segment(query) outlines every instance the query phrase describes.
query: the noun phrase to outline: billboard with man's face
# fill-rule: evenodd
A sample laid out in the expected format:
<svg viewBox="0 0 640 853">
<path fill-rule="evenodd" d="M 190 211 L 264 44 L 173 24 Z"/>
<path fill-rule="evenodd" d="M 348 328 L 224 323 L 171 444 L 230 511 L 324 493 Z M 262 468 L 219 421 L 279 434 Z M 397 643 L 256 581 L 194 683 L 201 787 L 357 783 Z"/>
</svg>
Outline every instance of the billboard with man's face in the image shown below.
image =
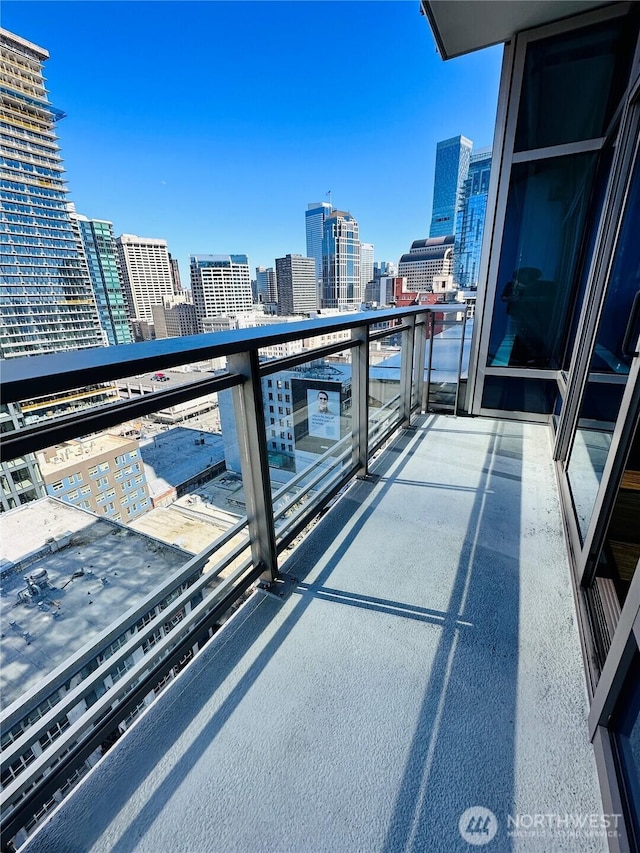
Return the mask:
<svg viewBox="0 0 640 853">
<path fill-rule="evenodd" d="M 320 454 L 339 442 L 347 430 L 344 414 L 347 389 L 341 381 L 301 377 L 291 379 L 294 425 L 294 432 L 296 449 L 301 451 Z"/>
<path fill-rule="evenodd" d="M 308 430 L 308 436 L 335 441 L 340 439 L 340 392 L 307 388 Z"/>
</svg>

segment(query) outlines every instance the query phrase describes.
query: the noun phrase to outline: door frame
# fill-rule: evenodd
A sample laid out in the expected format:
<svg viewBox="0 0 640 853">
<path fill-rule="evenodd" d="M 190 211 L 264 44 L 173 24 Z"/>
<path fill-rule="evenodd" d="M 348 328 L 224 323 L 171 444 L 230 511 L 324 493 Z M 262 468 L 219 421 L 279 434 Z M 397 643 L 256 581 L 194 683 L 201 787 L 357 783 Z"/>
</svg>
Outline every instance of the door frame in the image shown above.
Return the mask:
<svg viewBox="0 0 640 853">
<path fill-rule="evenodd" d="M 589 735 L 593 745 L 600 782 L 604 814 L 625 814 L 624 796 L 621 790 L 616 750 L 613 741 L 613 733 L 609 728 L 617 701 L 630 676 L 630 668 L 635 653 L 640 653 L 640 564 L 639 560 L 612 642 L 608 655 L 592 700 L 588 721 Z M 631 850 L 632 839 L 622 819 L 618 827 L 620 835 L 609 838 L 609 850 L 620 853 Z"/>
</svg>

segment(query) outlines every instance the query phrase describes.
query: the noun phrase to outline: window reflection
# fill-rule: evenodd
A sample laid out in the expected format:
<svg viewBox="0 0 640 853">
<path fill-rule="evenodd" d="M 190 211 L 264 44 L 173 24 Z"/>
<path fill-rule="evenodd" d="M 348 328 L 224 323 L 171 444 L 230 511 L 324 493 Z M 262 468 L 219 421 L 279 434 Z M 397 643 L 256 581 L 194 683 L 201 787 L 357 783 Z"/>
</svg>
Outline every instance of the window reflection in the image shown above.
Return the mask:
<svg viewBox="0 0 640 853">
<path fill-rule="evenodd" d="M 635 29 L 625 16 L 616 19 L 539 41 L 532 42 L 527 49 L 515 144 L 515 151 L 530 150 L 604 136 L 615 109 L 624 91 L 635 40 Z"/>
<path fill-rule="evenodd" d="M 633 302 L 640 291 L 640 176 L 640 169 L 636 160 L 627 199 L 626 209 L 616 251 L 615 260 L 610 276 L 596 340 L 590 364 L 587 384 L 583 393 L 577 429 L 568 464 L 568 476 L 580 533 L 583 540 L 586 535 L 611 444 L 611 439 L 622 401 L 632 359 L 626 344 L 632 340 L 634 345 L 640 331 L 632 313 Z"/>
<path fill-rule="evenodd" d="M 591 152 L 515 165 L 512 170 L 498 278 L 498 291 L 500 298 L 496 300 L 490 339 L 488 365 L 556 368 L 561 360 L 576 282 L 581 238 L 588 209 L 598 154 Z"/>
<path fill-rule="evenodd" d="M 628 808 L 636 835 L 640 839 L 640 655 L 637 651 L 626 679 L 627 686 L 618 702 L 619 712 L 615 715 L 614 730 Z"/>
</svg>

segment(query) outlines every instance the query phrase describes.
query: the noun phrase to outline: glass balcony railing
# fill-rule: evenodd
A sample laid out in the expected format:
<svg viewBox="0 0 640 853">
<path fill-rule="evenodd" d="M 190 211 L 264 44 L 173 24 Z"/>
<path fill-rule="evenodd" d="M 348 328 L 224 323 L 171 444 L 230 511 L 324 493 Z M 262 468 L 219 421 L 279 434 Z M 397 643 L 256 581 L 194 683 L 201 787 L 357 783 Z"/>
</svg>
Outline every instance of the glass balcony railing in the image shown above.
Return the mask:
<svg viewBox="0 0 640 853">
<path fill-rule="evenodd" d="M 427 342 L 454 307 L 435 305 L 366 313 L 249 330 L 8 361 L 3 364 L 4 405 L 11 407 L 11 428 L 3 437 L 3 460 L 30 459 L 40 470 L 44 497 L 0 517 L 13 542 L 1 562 L 2 592 L 8 625 L 2 640 L 3 705 L 2 714 L 2 835 L 19 845 L 38 821 L 103 756 L 138 715 L 207 642 L 257 584 L 277 595 L 287 583 L 279 568 L 286 553 L 299 543 L 320 512 L 355 476 L 366 477 L 369 460 L 426 400 Z M 118 388 L 119 401 L 104 400 L 68 411 L 41 409 L 29 424 L 17 414 L 22 401 L 62 399 L 78 388 Z M 463 350 L 453 361 L 456 400 Z M 321 334 L 333 342 L 314 346 Z"/>
</svg>

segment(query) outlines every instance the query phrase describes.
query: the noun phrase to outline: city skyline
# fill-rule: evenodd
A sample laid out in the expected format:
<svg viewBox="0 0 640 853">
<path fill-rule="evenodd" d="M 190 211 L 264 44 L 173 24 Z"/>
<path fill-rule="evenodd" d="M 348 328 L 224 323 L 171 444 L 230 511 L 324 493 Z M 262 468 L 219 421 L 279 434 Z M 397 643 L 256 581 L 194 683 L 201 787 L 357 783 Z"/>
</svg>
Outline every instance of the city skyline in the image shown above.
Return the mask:
<svg viewBox="0 0 640 853">
<path fill-rule="evenodd" d="M 419 8 L 410 3 L 256 3 L 247 15 L 246 3 L 154 3 L 154 16 L 148 14 L 149 5 L 119 3 L 116 17 L 105 3 L 85 3 L 81 20 L 75 3 L 8 2 L 4 6 L 3 27 L 49 50 L 46 72 L 52 105 L 67 113 L 56 129 L 64 152 L 70 200 L 89 218 L 112 220 L 116 234 L 129 233 L 164 239 L 185 277 L 191 253 L 247 253 L 251 266 L 273 266 L 275 258 L 291 253 L 306 255 L 303 211 L 312 199 L 324 200 L 331 189 L 333 206 L 350 210 L 360 223 L 362 238 L 376 245 L 376 258 L 397 261 L 409 241 L 428 234 L 436 141 L 461 132 L 483 144 L 491 144 L 501 53 L 500 47 L 443 66 L 429 34 L 414 25 Z M 365 37 L 352 44 L 360 97 L 354 110 L 352 98 L 319 85 L 310 89 L 305 75 L 294 73 L 313 51 L 344 49 L 355 21 Z M 234 52 L 229 46 L 213 69 L 199 48 L 180 38 L 180 31 L 198 32 L 210 27 L 238 27 L 241 20 L 245 49 Z M 369 46 L 404 41 L 413 45 L 403 69 L 390 69 Z M 250 47 L 268 35 L 277 41 L 278 57 L 266 71 Z M 172 63 L 158 62 L 156 45 L 164 39 L 172 43 Z M 95 33 L 110 51 L 101 51 Z M 305 34 L 299 45 L 291 34 Z M 461 109 L 450 110 L 452 96 Z M 120 27 L 122 14 L 129 26 Z"/>
</svg>

